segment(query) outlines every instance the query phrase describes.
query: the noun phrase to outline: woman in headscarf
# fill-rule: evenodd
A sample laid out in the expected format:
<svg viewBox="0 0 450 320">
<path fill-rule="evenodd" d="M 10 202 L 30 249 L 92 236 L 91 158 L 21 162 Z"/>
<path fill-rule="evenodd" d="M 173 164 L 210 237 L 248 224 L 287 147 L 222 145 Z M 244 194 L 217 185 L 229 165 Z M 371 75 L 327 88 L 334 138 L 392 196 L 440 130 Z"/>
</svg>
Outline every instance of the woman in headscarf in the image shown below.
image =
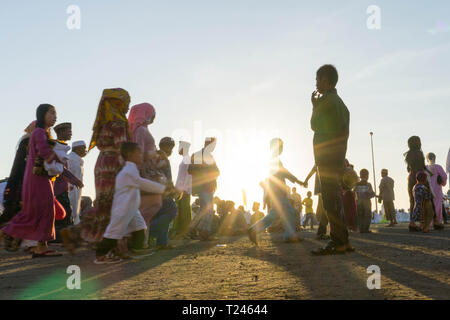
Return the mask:
<svg viewBox="0 0 450 320">
<path fill-rule="evenodd" d="M 132 141 L 139 145 L 144 155 L 144 162 L 141 170 L 141 176 L 145 178 L 162 182 L 161 180 L 162 174 L 158 171 L 157 158 L 157 151 L 154 138 L 148 130 L 148 126 L 153 123 L 156 115 L 154 107 L 148 103 L 143 103 L 133 106 L 131 109 L 128 119 Z M 141 204 L 140 209 L 148 228 L 152 219 L 161 208 L 162 204 L 162 196 L 157 194 L 152 194 L 141 192 Z M 145 248 L 148 244 L 149 230 L 147 227 L 145 242 Z"/>
<path fill-rule="evenodd" d="M 130 141 L 130 137 L 127 118 L 126 115 L 129 109 L 130 97 L 127 91 L 118 87 L 117 89 L 105 89 L 100 100 L 96 118 L 93 129 L 93 133 L 89 147 L 89 151 L 96 147 L 100 150 L 94 171 L 95 178 L 96 198 L 92 209 L 84 214 L 79 225 L 63 229 L 61 233 L 66 249 L 72 254 L 81 239 L 90 242 L 98 242 L 102 240 L 103 234 L 109 222 L 115 186 L 115 179 L 122 166 L 120 159 L 120 148 L 123 142 Z"/>
<path fill-rule="evenodd" d="M 409 150 L 404 154 L 407 165 L 408 174 L 408 191 L 410 203 L 410 220 L 409 231 L 416 232 L 421 230 L 419 226 L 416 225 L 414 215 L 413 215 L 415 203 L 413 189 L 416 182 L 416 177 L 417 173 L 421 171 L 426 170 L 425 162 L 425 158 L 423 153 L 421 149 L 421 141 L 419 136 L 413 136 L 408 139 L 408 144 Z"/>
<path fill-rule="evenodd" d="M 36 120 L 31 122 L 25 130 L 25 133 L 19 141 L 14 161 L 7 183 L 4 194 L 4 212 L 0 217 L 0 225 L 3 225 L 10 221 L 21 209 L 21 198 L 22 188 L 26 165 L 27 161 L 28 147 L 32 131 L 35 129 L 36 124 Z"/>
<path fill-rule="evenodd" d="M 49 131 L 56 121 L 56 111 L 54 107 L 48 104 L 42 104 L 37 109 L 37 119 L 36 126 L 31 135 L 29 143 L 29 148 L 23 184 L 22 195 L 22 211 L 17 214 L 6 227 L 1 230 L 5 241 L 5 248 L 10 251 L 17 251 L 20 239 L 25 239 L 38 241 L 38 246 L 32 249 L 33 257 L 56 256 L 62 255 L 48 249 L 47 242 L 55 239 L 55 217 L 61 214 L 65 214 L 61 205 L 56 201 L 53 190 L 53 185 L 54 177 L 50 177 L 44 167 L 44 162 L 50 163 L 57 158 L 53 150 L 53 145 Z"/>
</svg>

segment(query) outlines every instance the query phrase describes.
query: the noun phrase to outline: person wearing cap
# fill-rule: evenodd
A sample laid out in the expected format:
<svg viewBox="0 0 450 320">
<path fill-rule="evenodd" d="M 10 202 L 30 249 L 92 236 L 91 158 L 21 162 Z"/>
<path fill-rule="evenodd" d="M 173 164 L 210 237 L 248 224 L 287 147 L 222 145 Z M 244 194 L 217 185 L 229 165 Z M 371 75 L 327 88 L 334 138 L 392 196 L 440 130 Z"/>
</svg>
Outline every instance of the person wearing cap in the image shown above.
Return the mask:
<svg viewBox="0 0 450 320">
<path fill-rule="evenodd" d="M 55 222 L 56 236 L 56 242 L 61 242 L 60 231 L 61 230 L 66 227 L 73 224 L 72 210 L 69 198 L 69 183 L 64 179 L 63 175 L 59 175 L 55 181 L 54 185 L 54 189 L 55 197 L 64 208 L 66 212 L 66 217 L 62 220 L 58 220 Z M 59 150 L 63 150 L 67 154 L 70 149 L 70 147 L 67 142 L 71 140 L 72 136 L 72 124 L 68 122 L 64 122 L 66 123 L 61 123 L 54 127 L 54 130 L 57 136 L 56 143 L 54 149 L 55 151 Z M 63 166 L 68 169 L 67 163 Z"/>
<path fill-rule="evenodd" d="M 191 212 L 191 205 L 190 205 L 192 190 L 192 176 L 188 172 L 190 161 L 190 157 L 189 153 L 190 143 L 185 141 L 179 141 L 179 148 L 178 152 L 183 158 L 179 166 L 178 174 L 176 184 L 175 184 L 178 190 L 183 191 L 183 195 L 181 199 L 177 202 L 178 210 L 178 214 L 174 221 L 174 231 L 176 232 L 176 236 L 180 237 L 186 234 L 189 228 L 192 219 Z"/>
<path fill-rule="evenodd" d="M 84 171 L 84 162 L 83 158 L 87 155 L 86 147 L 86 143 L 83 141 L 76 141 L 72 143 L 72 152 L 68 156 L 68 167 L 69 171 L 73 174 L 81 181 L 83 181 Z M 82 189 L 77 188 L 72 185 L 69 185 L 69 198 L 72 211 L 73 221 L 74 226 L 80 223 L 80 213 L 81 203 Z"/>
<path fill-rule="evenodd" d="M 394 180 L 388 176 L 388 169 L 382 169 L 381 174 L 382 178 L 379 187 L 379 194 L 378 199 L 379 203 L 383 203 L 384 211 L 385 211 L 386 219 L 390 221 L 388 227 L 392 227 L 397 224 L 396 217 L 396 212 L 394 204 L 395 197 L 394 190 Z"/>
</svg>

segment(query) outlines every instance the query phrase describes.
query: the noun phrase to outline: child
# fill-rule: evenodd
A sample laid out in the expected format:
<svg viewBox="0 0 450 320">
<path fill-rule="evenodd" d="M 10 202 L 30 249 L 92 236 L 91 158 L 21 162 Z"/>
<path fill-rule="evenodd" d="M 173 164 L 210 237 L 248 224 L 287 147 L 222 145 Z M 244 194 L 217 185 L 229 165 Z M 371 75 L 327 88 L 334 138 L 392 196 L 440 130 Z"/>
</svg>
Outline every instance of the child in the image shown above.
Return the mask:
<svg viewBox="0 0 450 320">
<path fill-rule="evenodd" d="M 421 220 L 421 228 L 424 233 L 430 232 L 429 228 L 434 216 L 434 211 L 432 202 L 433 198 L 429 185 L 428 181 L 428 177 L 426 173 L 422 171 L 417 173 L 416 178 L 417 182 L 413 189 L 415 203 L 413 213 L 413 218 L 415 222 Z"/>
<path fill-rule="evenodd" d="M 316 88 L 311 97 L 313 108 L 310 124 L 314 132 L 313 145 L 314 156 L 320 188 L 323 207 L 330 224 L 330 233 L 331 239 L 326 246 L 312 251 L 312 255 L 326 255 L 343 254 L 354 251 L 348 239 L 348 231 L 342 216 L 342 200 L 339 194 L 349 135 L 350 113 L 345 104 L 339 96 L 336 87 L 339 78 L 337 70 L 333 65 L 327 64 L 320 67 L 316 73 Z M 324 223 L 319 234 L 323 234 Z"/>
<path fill-rule="evenodd" d="M 243 206 L 239 206 L 238 209 L 233 212 L 231 216 L 232 226 L 232 234 L 235 235 L 241 235 L 245 234 L 248 229 L 249 226 L 246 220 L 245 215 L 245 210 Z"/>
<path fill-rule="evenodd" d="M 260 208 L 260 203 L 258 202 L 254 202 L 252 207 L 253 213 L 251 219 L 250 225 L 252 225 L 259 221 L 260 220 L 264 218 L 264 213 L 259 210 Z"/>
<path fill-rule="evenodd" d="M 287 243 L 297 242 L 301 240 L 295 233 L 295 213 L 293 208 L 290 203 L 289 196 L 290 191 L 284 180 L 287 179 L 294 183 L 302 184 L 304 183 L 300 181 L 285 168 L 284 167 L 280 160 L 280 156 L 283 151 L 283 141 L 277 137 L 270 142 L 270 148 L 272 153 L 271 174 L 268 183 L 264 183 L 265 194 L 269 197 L 270 207 L 269 214 L 261 220 L 249 228 L 248 233 L 250 240 L 257 245 L 257 233 L 262 232 L 276 221 L 277 217 L 280 217 L 285 231 L 284 240 Z"/>
<path fill-rule="evenodd" d="M 357 211 L 358 213 L 357 218 L 357 222 L 359 229 L 359 233 L 371 233 L 371 231 L 369 230 L 372 218 L 371 200 L 375 195 L 371 185 L 368 181 L 369 175 L 369 171 L 366 169 L 362 169 L 360 172 L 360 177 L 361 181 L 357 182 L 354 190 L 356 194 L 357 198 Z"/>
<path fill-rule="evenodd" d="M 292 190 L 290 197 L 291 204 L 295 211 L 295 218 L 296 230 L 300 232 L 301 227 L 302 215 L 302 200 L 301 195 L 297 193 L 297 191 L 296 187 L 293 187 Z"/>
<path fill-rule="evenodd" d="M 168 245 L 168 239 L 169 227 L 171 223 L 177 215 L 178 211 L 174 198 L 170 195 L 166 195 L 163 199 L 162 206 L 150 223 L 150 230 L 149 235 L 150 241 L 156 238 L 156 249 L 160 250 L 167 249 L 171 249 L 172 247 Z M 165 137 L 160 140 L 159 146 L 160 150 L 157 152 L 159 160 L 161 164 L 159 167 L 164 175 L 168 185 L 173 186 L 171 166 L 168 158 L 171 156 L 175 143 L 173 139 L 169 137 Z M 176 197 L 180 196 L 180 192 L 176 191 Z"/>
<path fill-rule="evenodd" d="M 357 232 L 357 226 L 356 222 L 357 218 L 357 210 L 356 197 L 355 193 L 353 189 L 355 185 L 359 180 L 359 176 L 354 170 L 353 165 L 349 163 L 347 159 L 345 161 L 346 167 L 343 175 L 342 184 L 342 196 L 344 212 L 345 219 L 348 229 Z"/>
<path fill-rule="evenodd" d="M 314 228 L 315 216 L 314 218 L 313 204 L 312 193 L 313 192 L 309 191 L 307 193 L 307 198 L 305 198 L 302 202 L 302 203 L 305 207 L 305 220 L 303 224 L 303 227 L 307 227 L 306 226 L 310 220 L 310 225 L 312 230 Z"/>
<path fill-rule="evenodd" d="M 126 162 L 125 165 L 116 177 L 114 197 L 111 212 L 111 218 L 102 240 L 97 247 L 95 264 L 106 264 L 120 262 L 120 258 L 114 255 L 109 254 L 111 250 L 116 249 L 118 241 L 128 234 L 132 233 L 132 249 L 137 253 L 143 253 L 142 248 L 144 243 L 146 226 L 144 219 L 139 211 L 141 190 L 154 193 L 161 194 L 166 190 L 166 186 L 140 177 L 137 167 L 141 165 L 143 161 L 142 153 L 139 147 L 136 143 L 126 142 L 122 144 L 120 151 L 121 155 Z"/>
</svg>

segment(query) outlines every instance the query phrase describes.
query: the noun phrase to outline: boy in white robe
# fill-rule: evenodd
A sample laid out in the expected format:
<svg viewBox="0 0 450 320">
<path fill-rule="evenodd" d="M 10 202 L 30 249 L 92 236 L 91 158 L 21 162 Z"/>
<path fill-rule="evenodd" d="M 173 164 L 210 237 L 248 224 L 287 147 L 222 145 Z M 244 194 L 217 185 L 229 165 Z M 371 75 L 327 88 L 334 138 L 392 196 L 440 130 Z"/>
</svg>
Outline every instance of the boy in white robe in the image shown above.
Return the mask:
<svg viewBox="0 0 450 320">
<path fill-rule="evenodd" d="M 84 161 L 83 159 L 86 155 L 86 145 L 84 141 L 75 141 L 72 145 L 72 152 L 68 156 L 68 170 L 77 178 L 83 183 L 84 169 Z M 72 185 L 69 185 L 69 198 L 72 211 L 73 222 L 75 226 L 80 223 L 80 215 L 81 205 L 82 189 L 77 188 Z"/>
<path fill-rule="evenodd" d="M 137 167 L 141 165 L 143 161 L 142 153 L 139 147 L 136 143 L 127 142 L 122 144 L 121 149 L 121 155 L 126 162 L 125 165 L 116 177 L 114 197 L 111 212 L 111 217 L 110 222 L 104 234 L 103 239 L 99 244 L 96 251 L 96 259 L 93 263 L 100 264 L 104 264 L 120 262 L 121 259 L 110 252 L 117 247 L 118 240 L 120 240 L 127 235 L 132 234 L 132 242 L 131 246 L 133 251 L 138 254 L 143 251 L 143 246 L 145 237 L 146 223 L 139 210 L 140 202 L 140 190 L 152 193 L 161 194 L 166 191 L 166 186 L 164 185 L 141 177 Z"/>
</svg>

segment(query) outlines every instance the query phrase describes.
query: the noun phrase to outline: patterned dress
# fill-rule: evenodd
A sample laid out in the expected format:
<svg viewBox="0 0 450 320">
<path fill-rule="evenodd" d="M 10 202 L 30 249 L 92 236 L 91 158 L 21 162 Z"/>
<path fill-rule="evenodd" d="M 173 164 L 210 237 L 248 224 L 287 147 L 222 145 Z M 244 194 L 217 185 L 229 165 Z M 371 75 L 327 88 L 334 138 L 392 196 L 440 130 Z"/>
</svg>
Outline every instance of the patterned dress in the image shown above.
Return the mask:
<svg viewBox="0 0 450 320">
<path fill-rule="evenodd" d="M 412 216 L 413 221 L 418 222 L 426 223 L 430 223 L 434 215 L 433 207 L 432 206 L 432 202 L 433 198 L 429 188 L 422 184 L 416 184 L 413 189 L 415 203 Z"/>
<path fill-rule="evenodd" d="M 115 181 L 116 176 L 122 167 L 120 160 L 120 148 L 121 144 L 128 141 L 127 130 L 127 123 L 122 121 L 112 121 L 103 126 L 100 131 L 96 145 L 100 151 L 96 164 L 94 172 L 95 176 L 96 198 L 93 208 L 82 217 L 81 224 L 81 235 L 85 241 L 96 242 L 101 241 L 104 232 L 109 222 L 114 193 Z"/>
</svg>

